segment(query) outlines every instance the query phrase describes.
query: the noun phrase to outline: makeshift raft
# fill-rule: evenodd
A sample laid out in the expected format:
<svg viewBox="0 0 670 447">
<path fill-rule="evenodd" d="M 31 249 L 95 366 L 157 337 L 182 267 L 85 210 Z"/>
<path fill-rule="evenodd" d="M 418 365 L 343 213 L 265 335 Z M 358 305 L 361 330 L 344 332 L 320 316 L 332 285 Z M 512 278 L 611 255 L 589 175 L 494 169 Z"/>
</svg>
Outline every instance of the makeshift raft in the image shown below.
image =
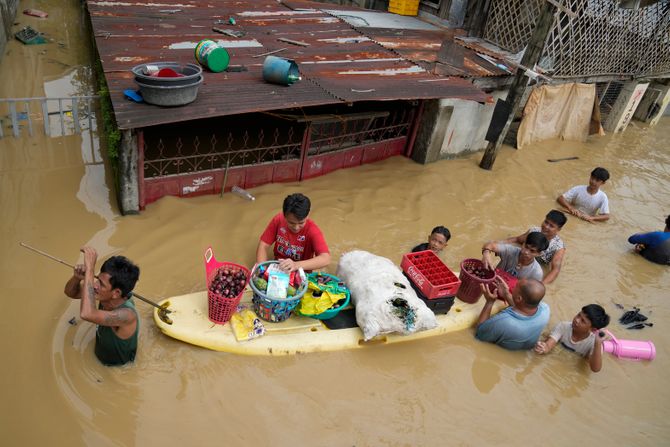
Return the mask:
<svg viewBox="0 0 670 447">
<path fill-rule="evenodd" d="M 293 315 L 288 320 L 278 323 L 263 322 L 267 333 L 259 338 L 241 342 L 237 341 L 230 324 L 215 324 L 208 319 L 208 307 L 207 292 L 203 291 L 169 298 L 160 303 L 172 311 L 169 315 L 172 324 L 168 324 L 159 318 L 158 309 L 154 309 L 154 321 L 163 333 L 175 339 L 212 350 L 244 355 L 262 355 L 273 356 L 367 348 L 371 346 L 412 341 L 441 335 L 471 327 L 475 324 L 483 306 L 483 301 L 473 304 L 465 303 L 456 298 L 451 310 L 446 314 L 436 315 L 438 324 L 436 328 L 407 335 L 395 334 L 386 334 L 365 342 L 362 331 L 355 325 L 354 309 L 344 309 L 335 319 L 323 321 L 306 317 Z M 250 291 L 246 291 L 240 303 L 252 308 Z M 497 301 L 494 306 L 493 313 L 497 312 L 505 306 L 501 301 Z"/>
</svg>

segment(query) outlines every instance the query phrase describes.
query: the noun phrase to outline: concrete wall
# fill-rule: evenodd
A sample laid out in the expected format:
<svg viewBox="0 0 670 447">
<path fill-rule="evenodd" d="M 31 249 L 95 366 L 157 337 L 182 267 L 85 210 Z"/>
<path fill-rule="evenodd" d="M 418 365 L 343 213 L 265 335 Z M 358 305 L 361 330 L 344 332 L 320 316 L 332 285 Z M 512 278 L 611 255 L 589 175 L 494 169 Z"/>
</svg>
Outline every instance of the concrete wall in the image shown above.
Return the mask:
<svg viewBox="0 0 670 447">
<path fill-rule="evenodd" d="M 614 133 L 624 131 L 632 118 L 645 93 L 649 83 L 640 83 L 636 81 L 630 81 L 625 84 L 606 119 L 603 123 L 603 127 L 606 131 Z"/>
<path fill-rule="evenodd" d="M 119 194 L 119 203 L 122 215 L 135 214 L 139 213 L 140 208 L 139 203 L 139 169 L 140 169 L 138 156 L 137 135 L 131 130 L 124 130 L 122 133 L 121 146 L 119 150 L 119 183 L 120 187 Z"/>
<path fill-rule="evenodd" d="M 667 112 L 670 101 L 670 85 L 665 85 L 658 82 L 651 82 L 637 108 L 634 114 L 634 119 L 648 123 L 651 127 L 657 124 L 663 114 Z"/>
<path fill-rule="evenodd" d="M 440 152 L 447 128 L 453 112 L 453 107 L 440 107 L 440 99 L 424 100 L 423 110 L 419 127 L 412 152 L 412 159 L 417 162 L 425 164 L 437 161 L 440 157 Z"/>
<path fill-rule="evenodd" d="M 493 103 L 482 104 L 472 101 L 456 99 L 440 99 L 440 107 L 447 108 L 453 108 L 451 118 L 447 124 L 440 149 L 439 158 L 450 158 L 463 153 L 478 151 L 485 149 L 488 143 L 485 138 L 497 99 L 505 99 L 508 91 L 504 91 L 496 91 L 492 93 Z"/>
<path fill-rule="evenodd" d="M 424 109 L 413 152 L 412 159 L 420 163 L 427 163 L 485 149 L 488 143 L 485 138 L 493 112 L 495 103 L 498 98 L 504 99 L 507 95 L 507 89 L 492 92 L 493 102 L 482 104 L 472 101 L 456 99 L 448 99 L 432 100 L 424 102 Z"/>
<path fill-rule="evenodd" d="M 8 40 L 12 38 L 12 26 L 15 21 L 19 0 L 0 0 L 0 62 L 3 58 Z"/>
</svg>

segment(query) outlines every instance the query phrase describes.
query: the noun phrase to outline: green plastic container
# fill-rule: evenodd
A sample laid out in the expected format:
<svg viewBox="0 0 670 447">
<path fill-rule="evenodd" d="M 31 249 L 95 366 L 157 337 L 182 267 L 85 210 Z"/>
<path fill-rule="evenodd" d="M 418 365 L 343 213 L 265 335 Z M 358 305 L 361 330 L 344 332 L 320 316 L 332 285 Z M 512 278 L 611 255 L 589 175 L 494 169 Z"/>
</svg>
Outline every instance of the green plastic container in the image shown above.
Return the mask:
<svg viewBox="0 0 670 447">
<path fill-rule="evenodd" d="M 213 72 L 223 72 L 228 66 L 230 58 L 228 52 L 214 41 L 209 39 L 203 39 L 195 46 L 195 57 L 198 62 L 199 63 Z"/>
<path fill-rule="evenodd" d="M 347 288 L 346 293 L 346 297 L 344 301 L 341 305 L 336 308 L 330 308 L 319 314 L 308 314 L 300 312 L 300 315 L 316 319 L 323 320 L 329 319 L 334 317 L 342 310 L 347 307 L 350 303 L 350 292 Z M 310 277 L 319 276 L 326 276 L 338 282 L 341 280 L 335 276 L 321 272 L 315 272 L 308 275 L 308 281 Z"/>
</svg>

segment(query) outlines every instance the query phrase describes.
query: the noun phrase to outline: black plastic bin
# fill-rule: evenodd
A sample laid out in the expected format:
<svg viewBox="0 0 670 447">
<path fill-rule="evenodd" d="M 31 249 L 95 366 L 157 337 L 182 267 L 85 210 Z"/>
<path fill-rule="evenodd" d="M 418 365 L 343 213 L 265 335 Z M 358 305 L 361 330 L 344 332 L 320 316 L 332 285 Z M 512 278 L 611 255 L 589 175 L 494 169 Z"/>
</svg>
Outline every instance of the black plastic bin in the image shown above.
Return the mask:
<svg viewBox="0 0 670 447">
<path fill-rule="evenodd" d="M 446 297 L 434 299 L 427 299 L 420 297 L 424 302 L 428 308 L 432 310 L 434 314 L 447 314 L 451 308 L 454 303 L 455 296 L 450 297 Z"/>
<path fill-rule="evenodd" d="M 426 304 L 428 308 L 432 310 L 434 314 L 447 314 L 454 303 L 455 296 L 451 296 L 432 299 L 428 299 L 407 275 L 403 271 L 403 274 L 407 277 L 411 287 L 416 293 L 419 298 Z"/>
</svg>

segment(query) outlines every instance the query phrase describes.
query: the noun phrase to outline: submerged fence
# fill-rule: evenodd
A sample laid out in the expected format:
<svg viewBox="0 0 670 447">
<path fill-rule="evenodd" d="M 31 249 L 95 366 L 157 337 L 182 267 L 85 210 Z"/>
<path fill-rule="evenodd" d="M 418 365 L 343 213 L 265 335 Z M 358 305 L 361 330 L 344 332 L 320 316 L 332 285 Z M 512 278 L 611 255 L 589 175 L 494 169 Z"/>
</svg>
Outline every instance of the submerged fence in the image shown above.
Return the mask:
<svg viewBox="0 0 670 447">
<path fill-rule="evenodd" d="M 17 137 L 28 135 L 33 137 L 38 131 L 48 136 L 62 136 L 76 134 L 81 134 L 83 130 L 93 130 L 95 126 L 95 107 L 99 96 L 48 97 L 21 98 L 10 98 L 0 99 L 0 138 L 10 135 Z"/>
<path fill-rule="evenodd" d="M 556 77 L 573 77 L 611 75 L 628 75 L 633 77 L 670 76 L 670 0 L 663 0 L 640 9 L 621 9 L 617 0 L 554 0 L 560 6 L 554 16 L 554 22 L 546 42 L 542 58 L 539 65 Z M 513 53 L 522 51 L 529 40 L 543 4 L 547 0 L 491 0 L 483 38 Z"/>
</svg>

